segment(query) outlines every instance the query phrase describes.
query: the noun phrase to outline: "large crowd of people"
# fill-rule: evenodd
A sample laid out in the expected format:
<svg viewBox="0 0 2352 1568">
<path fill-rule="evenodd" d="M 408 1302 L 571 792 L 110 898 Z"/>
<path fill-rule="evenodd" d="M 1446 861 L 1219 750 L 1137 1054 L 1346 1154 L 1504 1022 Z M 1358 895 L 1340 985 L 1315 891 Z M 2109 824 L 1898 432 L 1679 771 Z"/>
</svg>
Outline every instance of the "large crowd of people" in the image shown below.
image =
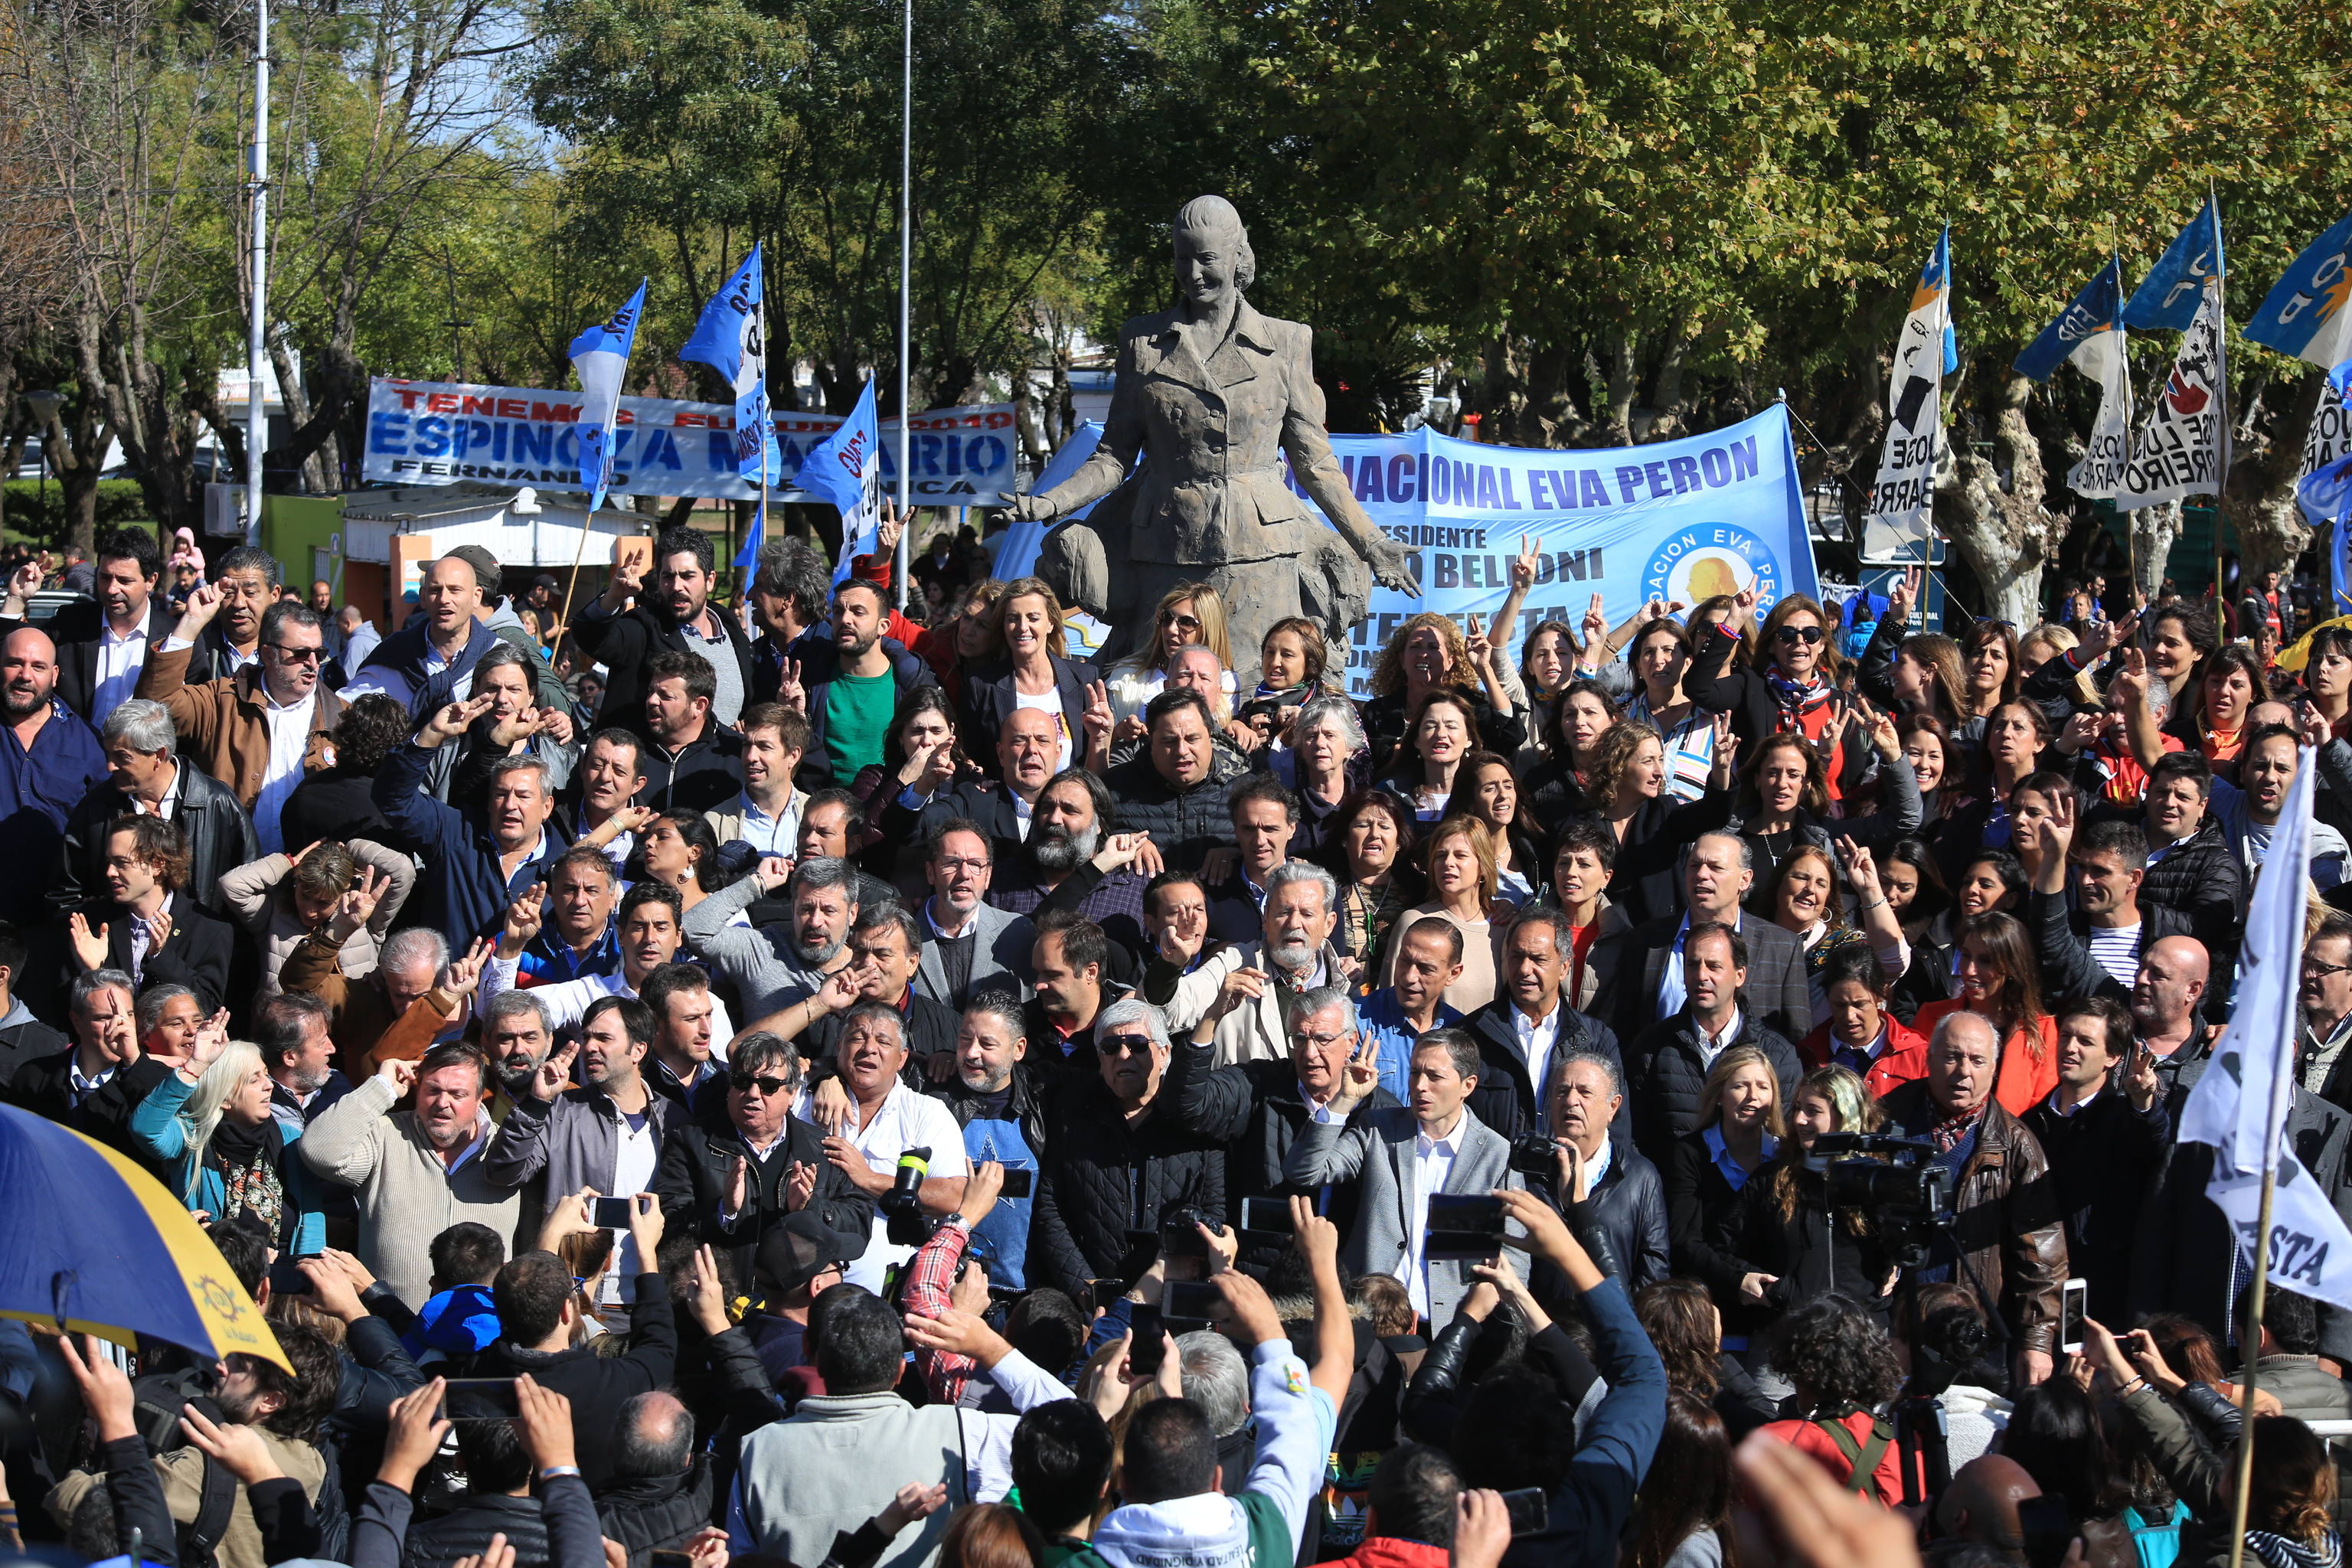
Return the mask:
<svg viewBox="0 0 2352 1568">
<path fill-rule="evenodd" d="M 2352 1215 L 2352 627 L 2296 628 L 2274 578 L 2234 605 L 2063 595 L 2061 622 L 1914 631 L 1915 577 L 1865 624 L 1797 594 L 1521 625 L 1542 562 L 1523 554 L 1492 618 L 1410 616 L 1375 649 L 1360 701 L 1324 627 L 1294 618 L 1240 649 L 1209 584 L 1171 590 L 1130 656 L 1101 666 L 1067 653 L 1063 604 L 942 535 L 917 558 L 926 625 L 900 614 L 882 555 L 839 583 L 807 543 L 776 542 L 730 604 L 705 531 L 669 527 L 559 626 L 551 589 L 467 547 L 429 563 L 404 624 L 380 628 L 251 547 L 171 562 L 137 529 L 102 536 L 75 603 L 31 620 L 37 565 L 9 577 L 0 648 L 0 1100 L 102 1143 L 186 1206 L 273 1328 L 284 1363 L 0 1320 L 0 1537 L 58 1559 L 250 1568 L 314 1558 L 370 1567 L 1240 1568 L 1948 1563 L 2334 1564 L 2340 1490 L 2319 1422 L 2352 1419 L 2352 1316 L 2274 1287 L 2261 1312 L 2179 1114 L 2229 1012 L 2249 890 L 2262 874 L 2303 878 L 2310 905 L 2289 1129 L 2305 1169 Z M 2295 770 L 2314 765 L 2319 805 L 2309 865 L 2265 864 Z M 2230 1459 L 2250 1420 L 2256 1468 L 2244 1499 Z"/>
</svg>

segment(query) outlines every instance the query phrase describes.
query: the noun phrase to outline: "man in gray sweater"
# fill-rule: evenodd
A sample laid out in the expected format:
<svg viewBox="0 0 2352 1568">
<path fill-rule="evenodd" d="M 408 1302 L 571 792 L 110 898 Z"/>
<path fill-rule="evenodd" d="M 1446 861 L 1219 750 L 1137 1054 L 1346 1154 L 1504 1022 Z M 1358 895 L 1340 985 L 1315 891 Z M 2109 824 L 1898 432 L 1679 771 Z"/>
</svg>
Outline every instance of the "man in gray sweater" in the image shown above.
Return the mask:
<svg viewBox="0 0 2352 1568">
<path fill-rule="evenodd" d="M 414 1310 L 431 1296 L 429 1247 L 435 1237 L 459 1222 L 478 1222 L 515 1239 L 522 1204 L 520 1191 L 496 1184 L 480 1158 L 494 1131 L 486 1101 L 490 1075 L 487 1059 L 472 1046 L 455 1044 L 432 1048 L 417 1062 L 394 1060 L 311 1122 L 299 1146 L 299 1154 L 316 1175 L 356 1190 L 360 1215 L 357 1256 Z M 415 1102 L 408 1110 L 394 1109 L 413 1086 Z"/>
</svg>

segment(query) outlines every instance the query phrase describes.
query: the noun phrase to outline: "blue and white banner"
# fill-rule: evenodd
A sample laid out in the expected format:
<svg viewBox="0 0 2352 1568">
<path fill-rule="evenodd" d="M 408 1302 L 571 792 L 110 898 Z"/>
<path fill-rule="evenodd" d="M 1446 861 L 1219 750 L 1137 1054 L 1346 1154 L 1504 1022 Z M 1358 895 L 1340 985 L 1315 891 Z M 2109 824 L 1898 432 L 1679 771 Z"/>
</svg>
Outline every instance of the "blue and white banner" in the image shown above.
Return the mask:
<svg viewBox="0 0 2352 1568">
<path fill-rule="evenodd" d="M 835 574 L 835 584 L 847 578 L 854 557 L 875 551 L 882 510 L 882 462 L 873 382 L 869 378 L 852 414 L 827 437 L 812 447 L 801 465 L 794 482 L 801 490 L 837 507 L 843 521 L 843 542 Z"/>
<path fill-rule="evenodd" d="M 584 395 L 584 404 L 575 427 L 578 458 L 592 512 L 600 507 L 610 484 L 614 465 L 618 404 L 650 279 L 645 279 L 625 306 L 604 321 L 580 333 L 570 345 L 569 357 Z"/>
<path fill-rule="evenodd" d="M 2226 273 L 2218 203 L 2210 197 L 2159 258 L 2124 307 L 2124 324 L 2134 329 L 2186 330 L 2197 315 L 2207 279 L 2221 279 Z"/>
<path fill-rule="evenodd" d="M 1546 619 L 1579 625 L 1597 592 L 1613 626 L 1654 597 L 1691 605 L 1714 595 L 1756 588 L 1759 616 L 1783 595 L 1819 593 L 1786 408 L 1776 405 L 1748 420 L 1716 432 L 1627 448 L 1540 450 L 1482 445 L 1418 429 L 1393 436 L 1333 435 L 1330 442 L 1359 501 L 1384 533 L 1418 550 L 1412 558 L 1423 597 L 1375 587 L 1367 618 L 1354 629 L 1347 661 L 1350 694 L 1368 696 L 1372 665 L 1398 623 L 1423 609 L 1484 626 L 1507 596 L 1510 563 L 1525 543 L 1538 553 L 1538 578 L 1516 626 L 1503 629 L 1500 643 L 1513 659 L 1528 633 Z M 1010 579 L 1031 574 L 1043 531 L 1016 528 L 997 556 L 995 576 Z M 1083 426 L 1055 453 L 1054 468 L 1076 466 L 1100 436 L 1099 426 Z"/>
<path fill-rule="evenodd" d="M 549 390 L 373 378 L 362 475 L 369 482 L 408 486 L 474 483 L 556 490 L 583 490 L 577 426 L 584 405 L 579 394 Z M 623 396 L 617 405 L 610 494 L 754 499 L 758 482 L 739 473 L 736 419 L 728 405 Z M 1016 439 L 1013 405 L 994 404 L 919 413 L 911 422 L 912 496 L 918 506 L 997 506 L 1015 493 Z M 843 424 L 838 415 L 772 412 L 774 502 L 819 501 L 789 483 L 810 450 Z M 881 424 L 884 486 L 896 488 L 898 420 Z"/>
<path fill-rule="evenodd" d="M 2102 394 L 2084 456 L 2067 474 L 2068 487 L 2088 499 L 2113 499 L 2124 483 L 2131 445 L 2133 404 L 2126 332 L 2120 323 L 2123 298 L 2120 263 L 2112 258 L 2014 363 L 2013 368 L 2035 381 L 2046 381 L 2061 363 L 2071 363 L 2101 386 Z"/>
<path fill-rule="evenodd" d="M 1940 382 L 1958 367 L 1950 310 L 1949 227 L 1940 235 L 1919 278 L 1895 350 L 1887 403 L 1889 419 L 1864 526 L 1864 560 L 1873 562 L 1927 561 L 1932 537 L 1931 521 L 1936 468 L 1941 450 Z"/>
<path fill-rule="evenodd" d="M 2331 369 L 2352 356 L 2352 216 L 2347 216 L 2324 233 L 2294 259 L 2242 331 L 2247 340 Z"/>
<path fill-rule="evenodd" d="M 2046 382 L 2060 365 L 2070 361 L 2097 380 L 2099 374 L 2083 361 L 2101 337 L 2119 331 L 2122 300 L 2120 262 L 2113 259 L 2079 290 L 2064 309 L 2014 361 L 2013 369 L 2037 382 Z"/>
<path fill-rule="evenodd" d="M 678 354 L 681 362 L 708 364 L 728 382 L 734 399 L 735 458 L 738 475 L 758 484 L 760 505 L 745 543 L 733 563 L 741 569 L 756 562 L 762 544 L 769 483 L 778 471 L 767 391 L 761 246 L 756 242 L 751 254 L 702 310 L 694 331 Z"/>
</svg>

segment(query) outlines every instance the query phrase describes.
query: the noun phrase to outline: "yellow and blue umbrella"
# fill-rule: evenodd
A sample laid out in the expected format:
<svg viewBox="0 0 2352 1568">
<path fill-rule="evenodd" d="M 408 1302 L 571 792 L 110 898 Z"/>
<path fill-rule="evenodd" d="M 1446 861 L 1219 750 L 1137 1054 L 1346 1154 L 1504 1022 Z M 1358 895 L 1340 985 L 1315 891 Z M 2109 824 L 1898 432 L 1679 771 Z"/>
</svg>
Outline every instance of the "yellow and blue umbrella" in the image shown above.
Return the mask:
<svg viewBox="0 0 2352 1568">
<path fill-rule="evenodd" d="M 0 1194 L 5 1194 L 8 1219 L 0 1228 L 0 1317 L 60 1326 L 132 1348 L 142 1335 L 216 1358 L 241 1352 L 290 1368 L 262 1312 L 182 1202 L 124 1156 L 60 1125 L 13 1107 L 0 1106 Z"/>
</svg>

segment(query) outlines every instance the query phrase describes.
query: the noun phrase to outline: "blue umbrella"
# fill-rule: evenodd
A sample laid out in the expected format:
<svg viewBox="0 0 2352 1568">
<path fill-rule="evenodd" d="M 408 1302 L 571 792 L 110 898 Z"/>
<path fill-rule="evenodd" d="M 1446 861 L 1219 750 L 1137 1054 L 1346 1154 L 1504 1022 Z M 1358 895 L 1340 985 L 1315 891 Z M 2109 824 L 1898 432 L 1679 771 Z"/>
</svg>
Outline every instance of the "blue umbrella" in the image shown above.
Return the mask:
<svg viewBox="0 0 2352 1568">
<path fill-rule="evenodd" d="M 0 1316 L 54 1325 L 132 1348 L 142 1335 L 216 1358 L 237 1352 L 257 1355 L 292 1372 L 263 1314 L 182 1202 L 126 1157 L 62 1126 L 13 1107 L 0 1106 L 0 1192 L 8 1194 L 9 1223 L 0 1229 Z"/>
</svg>

